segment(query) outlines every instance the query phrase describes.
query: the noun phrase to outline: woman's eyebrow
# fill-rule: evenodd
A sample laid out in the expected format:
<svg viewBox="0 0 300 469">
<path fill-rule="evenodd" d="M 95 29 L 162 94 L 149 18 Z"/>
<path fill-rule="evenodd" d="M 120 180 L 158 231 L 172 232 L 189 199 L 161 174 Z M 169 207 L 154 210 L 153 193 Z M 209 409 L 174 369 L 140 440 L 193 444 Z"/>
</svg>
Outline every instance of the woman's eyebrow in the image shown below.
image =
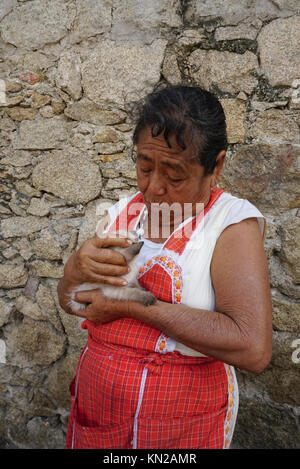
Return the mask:
<svg viewBox="0 0 300 469">
<path fill-rule="evenodd" d="M 142 153 L 137 153 L 137 159 L 141 159 L 152 162 L 152 159 L 148 156 Z"/>
<path fill-rule="evenodd" d="M 176 163 L 166 162 L 162 161 L 161 164 L 164 166 L 166 166 L 176 171 L 181 173 L 186 170 L 185 169 L 184 166 L 180 163 Z"/>
<path fill-rule="evenodd" d="M 184 166 L 179 162 L 178 163 L 174 163 L 166 161 L 161 161 L 161 164 L 164 166 L 170 167 L 172 169 L 178 172 L 181 172 L 185 170 Z M 137 159 L 143 160 L 146 161 L 151 162 L 153 161 L 152 158 L 147 155 L 142 153 L 138 153 L 137 155 Z"/>
</svg>

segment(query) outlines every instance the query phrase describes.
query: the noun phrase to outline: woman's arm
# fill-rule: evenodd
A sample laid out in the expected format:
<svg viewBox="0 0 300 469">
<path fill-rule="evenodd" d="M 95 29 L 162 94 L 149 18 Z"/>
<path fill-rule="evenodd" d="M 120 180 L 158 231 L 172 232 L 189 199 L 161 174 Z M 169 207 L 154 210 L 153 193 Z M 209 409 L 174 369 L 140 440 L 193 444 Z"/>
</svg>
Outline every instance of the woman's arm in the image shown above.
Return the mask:
<svg viewBox="0 0 300 469">
<path fill-rule="evenodd" d="M 211 265 L 211 273 L 212 283 L 215 291 L 216 311 L 209 311 L 158 302 L 154 305 L 134 312 L 135 317 L 159 328 L 165 333 L 192 348 L 240 368 L 255 372 L 261 372 L 270 361 L 272 348 L 272 309 L 267 261 L 259 227 L 256 219 L 252 218 L 229 226 L 219 238 L 215 248 Z"/>
<path fill-rule="evenodd" d="M 76 301 L 86 302 L 89 297 L 91 302 L 84 313 L 85 317 L 90 314 L 90 319 L 100 322 L 107 322 L 120 317 L 131 317 L 142 321 L 160 330 L 169 336 L 202 353 L 243 369 L 256 373 L 262 371 L 270 361 L 272 346 L 272 310 L 267 262 L 260 231 L 257 220 L 253 218 L 231 225 L 224 230 L 216 244 L 211 265 L 211 276 L 216 298 L 216 311 L 209 311 L 181 305 L 175 305 L 158 301 L 154 305 L 146 307 L 136 302 L 121 302 L 117 309 L 106 301 L 103 307 L 103 296 L 86 292 L 76 293 Z"/>
</svg>

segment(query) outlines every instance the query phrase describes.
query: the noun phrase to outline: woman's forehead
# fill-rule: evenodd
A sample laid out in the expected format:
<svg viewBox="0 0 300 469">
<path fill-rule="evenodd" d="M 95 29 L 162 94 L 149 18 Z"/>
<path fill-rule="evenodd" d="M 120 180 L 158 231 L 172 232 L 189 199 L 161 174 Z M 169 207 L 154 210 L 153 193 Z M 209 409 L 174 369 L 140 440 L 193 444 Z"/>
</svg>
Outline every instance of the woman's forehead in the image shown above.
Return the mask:
<svg viewBox="0 0 300 469">
<path fill-rule="evenodd" d="M 169 146 L 163 134 L 163 133 L 155 137 L 152 136 L 151 128 L 146 126 L 140 133 L 137 145 L 137 152 L 140 152 L 144 154 L 150 153 L 157 152 L 165 156 L 169 156 L 174 157 L 180 159 L 188 159 L 194 155 L 195 151 L 194 146 L 191 144 L 184 150 L 178 143 L 176 139 L 176 135 L 172 134 L 168 136 Z"/>
</svg>

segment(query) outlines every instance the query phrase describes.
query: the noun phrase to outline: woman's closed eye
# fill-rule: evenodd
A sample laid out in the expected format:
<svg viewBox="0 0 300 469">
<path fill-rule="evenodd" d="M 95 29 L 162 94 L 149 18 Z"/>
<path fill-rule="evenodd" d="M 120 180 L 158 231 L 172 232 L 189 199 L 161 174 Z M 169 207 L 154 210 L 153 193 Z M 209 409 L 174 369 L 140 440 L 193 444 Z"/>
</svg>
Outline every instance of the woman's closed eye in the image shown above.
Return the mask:
<svg viewBox="0 0 300 469">
<path fill-rule="evenodd" d="M 140 168 L 141 172 L 147 174 L 151 172 L 151 169 L 147 168 L 141 168 L 141 170 Z"/>
<path fill-rule="evenodd" d="M 183 181 L 185 179 L 181 178 L 175 178 L 168 175 L 167 174 L 167 178 L 170 182 L 174 183 L 178 183 Z"/>
</svg>

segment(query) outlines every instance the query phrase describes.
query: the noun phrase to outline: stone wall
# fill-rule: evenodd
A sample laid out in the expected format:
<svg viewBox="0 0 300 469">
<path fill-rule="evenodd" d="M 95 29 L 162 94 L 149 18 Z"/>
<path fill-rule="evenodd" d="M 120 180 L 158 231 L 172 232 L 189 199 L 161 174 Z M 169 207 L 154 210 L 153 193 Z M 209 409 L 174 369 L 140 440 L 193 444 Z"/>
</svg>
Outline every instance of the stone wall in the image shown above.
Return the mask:
<svg viewBox="0 0 300 469">
<path fill-rule="evenodd" d="M 300 448 L 300 379 L 299 366 L 300 328 L 299 314 L 300 280 L 299 198 L 300 8 L 297 0 L 0 0 L 0 74 L 1 186 L 0 350 L 0 446 L 7 448 L 63 448 L 69 407 L 68 385 L 73 376 L 77 360 L 86 338 L 76 319 L 64 313 L 58 304 L 56 289 L 66 259 L 93 231 L 96 222 L 103 214 L 105 203 L 114 203 L 119 197 L 136 192 L 136 177 L 131 152 L 134 106 L 149 92 L 167 83 L 199 84 L 210 89 L 222 100 L 228 123 L 229 147 L 226 165 L 220 185 L 224 189 L 255 204 L 268 219 L 268 234 L 265 244 L 269 263 L 274 319 L 274 345 L 272 362 L 262 374 L 256 375 L 239 371 L 240 407 L 233 447 L 242 448 Z"/>
</svg>

